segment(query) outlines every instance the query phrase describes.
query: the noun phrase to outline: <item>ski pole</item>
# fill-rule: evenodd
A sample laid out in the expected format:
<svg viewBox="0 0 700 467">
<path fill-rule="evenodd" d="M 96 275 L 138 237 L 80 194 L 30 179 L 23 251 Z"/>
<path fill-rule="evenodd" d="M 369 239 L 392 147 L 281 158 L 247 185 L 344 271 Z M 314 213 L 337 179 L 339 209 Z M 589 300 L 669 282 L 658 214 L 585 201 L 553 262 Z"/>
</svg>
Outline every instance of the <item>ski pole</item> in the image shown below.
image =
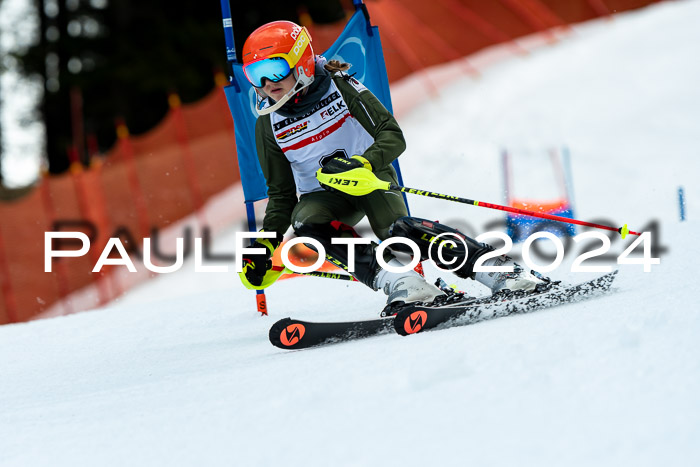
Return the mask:
<svg viewBox="0 0 700 467">
<path fill-rule="evenodd" d="M 362 168 L 357 168 L 352 170 L 338 174 L 323 174 L 319 168 L 316 175 L 319 182 L 335 189 L 354 196 L 362 196 L 377 190 L 391 190 L 466 204 L 551 220 L 566 223 L 581 225 L 620 233 L 623 239 L 629 234 L 641 235 L 641 233 L 629 230 L 627 224 L 620 227 L 614 227 L 543 213 L 489 203 L 465 198 L 397 185 L 379 179 L 369 170 Z"/>
<path fill-rule="evenodd" d="M 284 266 L 273 266 L 271 270 L 278 271 L 282 271 L 282 275 L 287 274 L 291 274 L 309 276 L 340 280 L 351 281 L 357 281 L 357 279 L 352 276 L 347 274 L 335 273 L 324 272 L 318 271 L 314 271 L 302 273 L 295 272 Z"/>
</svg>

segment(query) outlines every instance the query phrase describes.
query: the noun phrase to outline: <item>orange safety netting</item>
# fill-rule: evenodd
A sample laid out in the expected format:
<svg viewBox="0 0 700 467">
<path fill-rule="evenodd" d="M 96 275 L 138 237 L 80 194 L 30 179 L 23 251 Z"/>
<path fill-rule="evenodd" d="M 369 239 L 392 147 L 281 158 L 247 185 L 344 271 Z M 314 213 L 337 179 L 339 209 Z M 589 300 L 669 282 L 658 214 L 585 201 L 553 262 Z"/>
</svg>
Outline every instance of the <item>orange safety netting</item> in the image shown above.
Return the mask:
<svg viewBox="0 0 700 467">
<path fill-rule="evenodd" d="M 89 169 L 43 179 L 32 193 L 19 201 L 0 203 L 0 324 L 29 320 L 71 293 L 110 273 L 108 267 L 96 275 L 91 271 L 108 238 L 119 234 L 127 247 L 137 248 L 152 229 L 161 229 L 196 211 L 212 196 L 239 180 L 232 121 L 222 90 L 218 88 L 196 104 L 181 106 L 175 96 L 171 96 L 171 111 L 159 125 L 145 135 L 130 137 L 125 127 L 118 128 L 119 140 L 116 146 Z M 503 0 L 495 1 L 469 0 L 368 0 L 367 5 L 373 22 L 381 31 L 389 80 L 394 81 L 428 67 L 466 56 L 493 44 L 509 43 L 516 52 L 524 52 L 513 39 L 535 33 L 545 34 L 554 42 L 553 28 L 568 29 L 566 25 L 650 4 L 654 0 Z M 64 223 L 61 230 L 80 230 L 93 237 L 91 251 L 85 257 L 53 260 L 53 272 L 44 272 L 44 232 L 56 230 L 56 221 Z M 325 50 L 335 39 L 344 24 L 330 26 L 308 25 L 317 51 Z M 105 303 L 122 292 L 117 279 L 108 284 L 100 280 L 96 305 Z M 79 245 L 64 242 L 65 249 L 76 249 Z M 64 304 L 66 312 L 75 311 L 67 300 Z M 478 72 L 465 64 L 465 73 Z"/>
<path fill-rule="evenodd" d="M 123 126 L 118 132 L 120 137 L 116 146 L 87 169 L 73 168 L 70 173 L 42 179 L 33 192 L 21 200 L 0 204 L 0 290 L 0 324 L 27 320 L 45 310 L 54 302 L 108 274 L 110 266 L 103 268 L 102 272 L 93 274 L 92 270 L 109 238 L 120 237 L 127 250 L 141 249 L 143 237 L 152 236 L 152 231 L 164 228 L 192 213 L 211 197 L 240 180 L 236 161 L 233 124 L 223 92 L 219 87 L 208 96 L 195 104 L 180 107 L 175 101 L 167 117 L 153 130 L 142 136 L 130 137 Z M 44 272 L 44 237 L 45 231 L 84 231 L 91 239 L 91 249 L 87 255 L 77 258 L 58 258 L 53 260 L 52 272 Z M 105 303 L 121 292 L 119 284 L 100 287 L 97 305 Z M 54 249 L 76 250 L 81 246 L 77 240 L 54 240 Z M 71 313 L 70 304 L 65 303 L 66 311 Z"/>
</svg>

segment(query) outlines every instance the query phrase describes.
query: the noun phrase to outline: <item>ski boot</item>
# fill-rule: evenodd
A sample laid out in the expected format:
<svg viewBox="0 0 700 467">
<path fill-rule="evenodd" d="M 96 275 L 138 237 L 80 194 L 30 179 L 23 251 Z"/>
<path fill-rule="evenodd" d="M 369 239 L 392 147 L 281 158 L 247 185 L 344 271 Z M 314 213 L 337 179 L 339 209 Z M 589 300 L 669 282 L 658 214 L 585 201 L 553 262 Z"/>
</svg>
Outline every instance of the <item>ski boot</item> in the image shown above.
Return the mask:
<svg viewBox="0 0 700 467">
<path fill-rule="evenodd" d="M 391 316 L 395 314 L 403 307 L 407 304 L 419 302 L 424 303 L 431 303 L 440 297 L 444 297 L 446 293 L 438 287 L 427 282 L 424 277 L 414 271 L 409 271 L 401 273 L 396 273 L 382 269 L 377 274 L 374 285 L 377 290 L 381 288 L 388 297 L 386 306 L 380 315 L 382 317 Z M 389 264 L 393 266 L 399 266 L 402 264 L 393 258 Z"/>
<path fill-rule="evenodd" d="M 519 264 L 515 263 L 511 257 L 502 254 L 502 256 L 489 259 L 482 264 L 485 266 L 512 266 L 513 272 L 479 272 L 475 274 L 475 280 L 490 288 L 493 294 L 506 291 L 517 292 L 515 291 L 529 292 L 540 290 L 551 285 L 552 281 L 548 278 L 534 271 L 529 272 L 522 268 Z"/>
</svg>

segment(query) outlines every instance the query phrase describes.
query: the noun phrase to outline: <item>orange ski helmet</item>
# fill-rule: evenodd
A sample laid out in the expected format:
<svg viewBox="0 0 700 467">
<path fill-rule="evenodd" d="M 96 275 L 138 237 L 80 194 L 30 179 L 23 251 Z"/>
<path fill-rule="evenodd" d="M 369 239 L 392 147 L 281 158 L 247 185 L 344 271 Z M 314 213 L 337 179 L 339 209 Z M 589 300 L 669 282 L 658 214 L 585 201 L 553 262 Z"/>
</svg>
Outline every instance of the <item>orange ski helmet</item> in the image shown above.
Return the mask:
<svg viewBox="0 0 700 467">
<path fill-rule="evenodd" d="M 306 29 L 290 21 L 274 21 L 258 28 L 250 35 L 244 44 L 242 53 L 243 69 L 246 76 L 253 86 L 260 88 L 264 86 L 264 78 L 276 82 L 285 78 L 292 72 L 297 82 L 295 93 L 312 83 L 315 69 L 315 58 L 311 43 L 311 37 Z"/>
</svg>

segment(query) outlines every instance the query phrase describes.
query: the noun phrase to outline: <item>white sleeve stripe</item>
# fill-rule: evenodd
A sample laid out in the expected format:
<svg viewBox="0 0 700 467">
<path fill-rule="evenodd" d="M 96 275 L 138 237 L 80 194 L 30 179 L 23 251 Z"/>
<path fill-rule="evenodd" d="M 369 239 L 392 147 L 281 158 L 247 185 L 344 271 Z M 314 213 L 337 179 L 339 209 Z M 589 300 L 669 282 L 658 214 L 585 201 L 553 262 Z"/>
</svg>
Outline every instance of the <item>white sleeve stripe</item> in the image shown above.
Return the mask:
<svg viewBox="0 0 700 467">
<path fill-rule="evenodd" d="M 363 109 L 365 113 L 369 119 L 373 127 L 376 127 L 376 125 L 371 117 L 364 104 L 362 101 L 359 101 L 359 102 Z"/>
</svg>

